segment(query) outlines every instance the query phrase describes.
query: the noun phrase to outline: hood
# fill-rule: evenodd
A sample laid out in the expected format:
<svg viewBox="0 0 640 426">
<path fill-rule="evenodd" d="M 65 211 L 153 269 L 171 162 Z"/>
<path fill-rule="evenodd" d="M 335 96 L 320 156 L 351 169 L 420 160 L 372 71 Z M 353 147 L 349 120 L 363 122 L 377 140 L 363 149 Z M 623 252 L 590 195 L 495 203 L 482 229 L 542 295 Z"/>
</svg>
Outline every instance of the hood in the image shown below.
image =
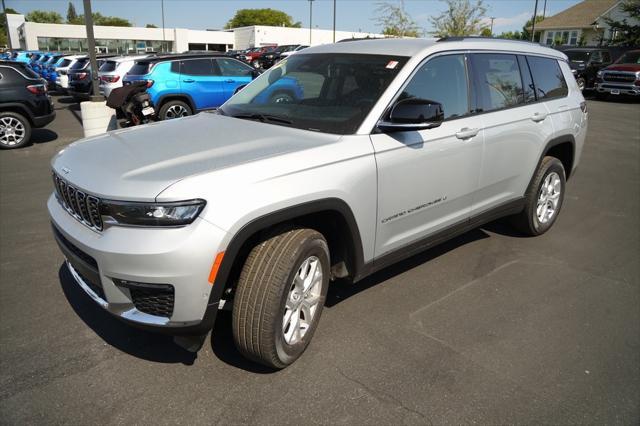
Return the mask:
<svg viewBox="0 0 640 426">
<path fill-rule="evenodd" d="M 614 64 L 607 67 L 606 66 L 606 71 L 619 71 L 636 72 L 640 71 L 640 64 Z"/>
<path fill-rule="evenodd" d="M 321 133 L 206 113 L 115 131 L 79 141 L 70 145 L 53 158 L 52 167 L 61 176 L 80 189 L 104 198 L 123 200 L 151 201 L 168 186 L 185 178 L 268 158 L 337 142 L 341 136 Z"/>
</svg>

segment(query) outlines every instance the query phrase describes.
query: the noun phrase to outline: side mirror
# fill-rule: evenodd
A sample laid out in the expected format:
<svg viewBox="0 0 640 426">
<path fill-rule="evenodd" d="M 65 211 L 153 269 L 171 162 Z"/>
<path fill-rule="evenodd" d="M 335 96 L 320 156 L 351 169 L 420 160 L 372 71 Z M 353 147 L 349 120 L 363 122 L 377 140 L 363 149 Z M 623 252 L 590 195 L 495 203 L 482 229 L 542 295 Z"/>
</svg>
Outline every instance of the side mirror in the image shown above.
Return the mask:
<svg viewBox="0 0 640 426">
<path fill-rule="evenodd" d="M 380 121 L 377 126 L 381 130 L 389 132 L 398 131 L 408 131 L 428 129 L 438 127 L 444 119 L 444 114 L 442 105 L 438 102 L 417 98 L 410 98 L 399 101 L 392 107 L 388 121 Z"/>
</svg>

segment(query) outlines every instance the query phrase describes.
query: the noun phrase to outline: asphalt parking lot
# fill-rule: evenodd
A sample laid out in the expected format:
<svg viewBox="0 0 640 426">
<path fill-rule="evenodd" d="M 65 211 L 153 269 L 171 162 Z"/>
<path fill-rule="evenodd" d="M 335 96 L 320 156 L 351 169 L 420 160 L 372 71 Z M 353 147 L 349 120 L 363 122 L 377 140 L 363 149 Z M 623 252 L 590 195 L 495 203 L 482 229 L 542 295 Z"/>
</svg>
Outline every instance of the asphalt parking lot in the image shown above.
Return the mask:
<svg viewBox="0 0 640 426">
<path fill-rule="evenodd" d="M 24 149 L 0 152 L 0 424 L 139 424 L 254 423 L 287 424 L 337 423 L 342 424 L 435 424 L 578 423 L 639 424 L 640 415 L 640 103 L 589 101 L 590 128 L 580 167 L 568 184 L 563 212 L 551 232 L 537 238 L 521 238 L 501 223 L 491 224 L 385 270 L 356 285 L 334 284 L 312 345 L 299 361 L 284 371 L 271 372 L 244 361 L 232 344 L 229 314 L 221 315 L 212 337 L 195 356 L 175 345 L 170 338 L 135 330 L 108 316 L 73 283 L 51 234 L 45 203 L 52 189 L 48 162 L 57 151 L 82 136 L 78 106 L 65 97 L 56 98 L 57 119 L 45 129 L 34 131 L 34 144 Z"/>
</svg>

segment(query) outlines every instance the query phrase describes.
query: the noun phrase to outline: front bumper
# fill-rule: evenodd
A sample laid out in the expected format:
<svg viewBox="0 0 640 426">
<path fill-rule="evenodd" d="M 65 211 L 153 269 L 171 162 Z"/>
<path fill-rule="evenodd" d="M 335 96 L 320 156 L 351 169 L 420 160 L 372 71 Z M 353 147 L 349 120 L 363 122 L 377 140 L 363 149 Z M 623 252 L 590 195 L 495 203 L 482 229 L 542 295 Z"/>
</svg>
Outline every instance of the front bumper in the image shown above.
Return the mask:
<svg viewBox="0 0 640 426">
<path fill-rule="evenodd" d="M 71 216 L 59 203 L 54 194 L 47 200 L 55 238 L 66 258 L 71 274 L 80 287 L 100 306 L 116 317 L 138 327 L 173 334 L 203 334 L 212 327 L 218 307 L 219 300 L 210 300 L 212 285 L 207 281 L 212 265 L 225 234 L 222 230 L 201 219 L 185 227 L 164 229 L 114 226 L 105 228 L 101 233 L 93 231 Z M 168 285 L 173 287 L 173 308 L 169 317 L 151 314 L 135 300 L 132 291 L 144 290 L 144 285 Z M 137 283 L 142 283 L 143 287 L 135 289 Z M 122 281 L 128 282 L 128 286 L 123 286 Z"/>
<path fill-rule="evenodd" d="M 633 84 L 609 83 L 607 82 L 598 82 L 595 86 L 596 91 L 599 93 L 604 93 L 616 95 L 621 95 L 640 96 L 640 86 L 636 86 Z"/>
</svg>

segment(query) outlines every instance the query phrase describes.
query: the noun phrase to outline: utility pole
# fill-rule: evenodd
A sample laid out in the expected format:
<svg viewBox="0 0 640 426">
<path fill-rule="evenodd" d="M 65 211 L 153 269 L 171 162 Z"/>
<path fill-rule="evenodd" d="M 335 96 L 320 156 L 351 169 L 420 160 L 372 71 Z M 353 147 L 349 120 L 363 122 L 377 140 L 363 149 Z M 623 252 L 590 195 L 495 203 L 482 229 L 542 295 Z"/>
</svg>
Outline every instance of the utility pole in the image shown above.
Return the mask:
<svg viewBox="0 0 640 426">
<path fill-rule="evenodd" d="M 311 45 L 312 41 L 312 5 L 314 0 L 308 0 L 310 5 L 310 13 L 309 36 L 309 45 Z"/>
<path fill-rule="evenodd" d="M 547 4 L 547 0 L 544 1 L 543 16 L 543 20 L 546 16 L 546 10 Z"/>
<path fill-rule="evenodd" d="M 493 28 L 495 17 L 490 17 L 491 21 L 491 25 L 490 30 L 491 36 L 493 36 Z"/>
<path fill-rule="evenodd" d="M 95 47 L 95 40 L 93 28 L 93 22 L 91 4 L 91 0 L 83 0 L 85 23 L 90 61 L 92 82 L 92 94 L 89 101 L 96 102 L 102 101 L 104 97 L 100 95 L 99 91 L 98 76 L 98 71 Z"/>
<path fill-rule="evenodd" d="M 333 0 L 333 43 L 337 42 L 336 41 L 336 0 Z"/>
<path fill-rule="evenodd" d="M 532 22 L 531 38 L 531 42 L 534 42 L 535 38 L 535 28 L 537 13 L 538 0 L 535 0 L 534 12 Z"/>
<path fill-rule="evenodd" d="M 162 27 L 163 41 L 163 45 L 162 50 L 165 51 L 166 51 L 166 46 L 165 27 L 164 7 L 164 0 L 161 0 L 162 21 Z"/>
<path fill-rule="evenodd" d="M 3 13 L 5 14 L 5 21 L 7 38 L 7 44 L 9 49 L 13 48 L 11 41 L 11 36 L 9 27 L 8 18 L 6 12 L 5 0 L 2 0 Z M 334 29 L 334 42 L 335 40 L 335 27 Z"/>
</svg>

